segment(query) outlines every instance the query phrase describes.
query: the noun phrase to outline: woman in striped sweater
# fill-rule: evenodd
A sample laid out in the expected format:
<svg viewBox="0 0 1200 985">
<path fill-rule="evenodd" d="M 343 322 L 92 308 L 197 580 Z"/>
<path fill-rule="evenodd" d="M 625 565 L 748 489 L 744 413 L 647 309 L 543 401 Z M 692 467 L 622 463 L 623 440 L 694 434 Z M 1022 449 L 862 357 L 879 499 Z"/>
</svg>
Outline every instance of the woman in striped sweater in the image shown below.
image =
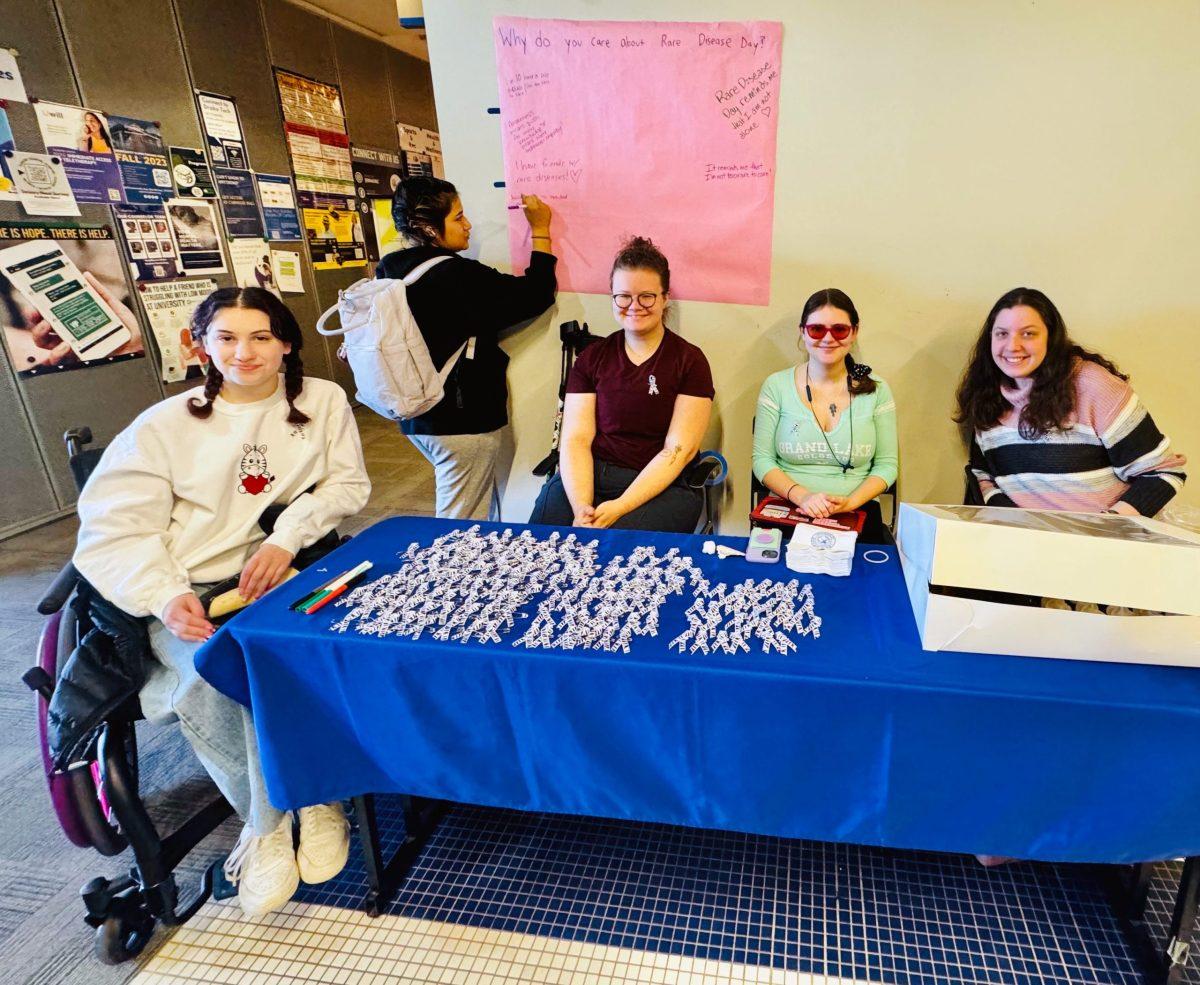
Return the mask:
<svg viewBox="0 0 1200 985">
<path fill-rule="evenodd" d="M 1170 452 L 1169 444 L 1118 369 L 1107 359 L 1072 342 L 1059 311 L 1045 294 L 1032 288 L 1015 288 L 997 300 L 985 322 L 957 392 L 956 421 L 973 430 L 970 465 L 986 505 L 1153 516 L 1183 487 L 1185 457 Z"/>
</svg>

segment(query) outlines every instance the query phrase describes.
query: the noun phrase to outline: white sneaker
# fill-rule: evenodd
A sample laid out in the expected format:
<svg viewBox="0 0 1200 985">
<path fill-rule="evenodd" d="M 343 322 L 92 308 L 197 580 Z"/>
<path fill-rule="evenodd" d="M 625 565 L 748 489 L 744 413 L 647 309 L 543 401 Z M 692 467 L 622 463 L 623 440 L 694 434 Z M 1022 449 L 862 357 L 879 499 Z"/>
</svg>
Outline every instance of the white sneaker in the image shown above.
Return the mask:
<svg viewBox="0 0 1200 985">
<path fill-rule="evenodd" d="M 301 808 L 299 812 L 300 826 L 300 842 L 296 857 L 298 865 L 300 878 L 307 884 L 317 884 L 327 881 L 341 872 L 347 861 L 349 849 L 349 823 L 340 802 Z"/>
<path fill-rule="evenodd" d="M 288 811 L 275 830 L 267 835 L 256 836 L 249 825 L 245 826 L 237 844 L 226 860 L 224 866 L 226 877 L 238 886 L 238 901 L 246 916 L 258 916 L 275 910 L 291 899 L 300 884 L 293 842 L 293 815 Z"/>
</svg>

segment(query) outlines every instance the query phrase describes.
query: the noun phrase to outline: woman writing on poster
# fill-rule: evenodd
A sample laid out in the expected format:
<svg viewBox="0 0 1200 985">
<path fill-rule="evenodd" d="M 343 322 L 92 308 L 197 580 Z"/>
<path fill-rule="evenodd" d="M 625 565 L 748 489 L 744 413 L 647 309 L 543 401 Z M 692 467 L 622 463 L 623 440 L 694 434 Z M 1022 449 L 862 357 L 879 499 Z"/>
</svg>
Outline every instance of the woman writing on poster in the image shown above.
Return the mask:
<svg viewBox="0 0 1200 985">
<path fill-rule="evenodd" d="M 384 256 L 379 265 L 376 277 L 401 279 L 435 258 L 449 257 L 430 267 L 408 289 L 408 303 L 437 370 L 462 350 L 445 384 L 445 397 L 426 413 L 401 423 L 401 429 L 435 468 L 436 516 L 466 519 L 500 519 L 495 473 L 504 428 L 508 425 L 506 371 L 508 357 L 497 341 L 501 331 L 540 314 L 554 303 L 557 285 L 550 237 L 551 209 L 536 196 L 522 196 L 522 207 L 532 235 L 532 253 L 524 276 L 508 275 L 459 254 L 468 247 L 471 228 L 454 185 L 437 177 L 413 176 L 400 183 L 392 202 L 393 223 L 408 247 Z"/>
</svg>

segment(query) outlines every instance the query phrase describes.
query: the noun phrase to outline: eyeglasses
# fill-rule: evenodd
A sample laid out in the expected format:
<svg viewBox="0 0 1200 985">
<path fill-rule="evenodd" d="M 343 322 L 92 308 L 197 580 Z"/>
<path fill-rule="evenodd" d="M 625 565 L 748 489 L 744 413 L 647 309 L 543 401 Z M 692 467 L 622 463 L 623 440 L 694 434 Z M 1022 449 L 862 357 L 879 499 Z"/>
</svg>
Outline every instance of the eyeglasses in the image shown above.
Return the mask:
<svg viewBox="0 0 1200 985">
<path fill-rule="evenodd" d="M 651 309 L 662 293 L 650 292 L 642 292 L 635 296 L 627 293 L 612 294 L 612 299 L 617 308 L 624 310 L 629 309 L 635 301 L 641 309 Z"/>
<path fill-rule="evenodd" d="M 811 339 L 820 341 L 826 334 L 831 335 L 834 340 L 843 341 L 853 332 L 853 326 L 848 324 L 841 324 L 827 325 L 816 323 L 810 323 L 802 327 Z"/>
</svg>

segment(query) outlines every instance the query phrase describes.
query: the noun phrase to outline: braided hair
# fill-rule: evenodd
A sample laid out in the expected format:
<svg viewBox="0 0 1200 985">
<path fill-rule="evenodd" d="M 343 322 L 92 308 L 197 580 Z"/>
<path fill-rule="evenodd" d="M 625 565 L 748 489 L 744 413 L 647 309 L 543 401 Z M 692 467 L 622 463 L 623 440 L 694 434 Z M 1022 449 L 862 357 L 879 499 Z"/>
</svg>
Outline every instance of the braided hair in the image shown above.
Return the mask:
<svg viewBox="0 0 1200 985">
<path fill-rule="evenodd" d="M 458 195 L 455 185 L 447 181 L 429 176 L 412 176 L 401 181 L 394 193 L 392 201 L 392 217 L 395 228 L 403 236 L 410 246 L 434 246 L 444 233 L 446 220 Z"/>
<path fill-rule="evenodd" d="M 852 327 L 858 328 L 860 319 L 854 303 L 845 292 L 835 288 L 825 288 L 811 295 L 804 305 L 800 319 L 800 329 L 802 333 L 808 318 L 814 311 L 827 306 L 835 308 L 848 314 Z M 848 352 L 844 359 L 847 372 L 847 386 L 850 393 L 856 395 L 874 393 L 878 384 L 871 377 L 872 368 L 867 365 L 856 361 Z"/>
<path fill-rule="evenodd" d="M 303 388 L 303 366 L 300 352 L 303 342 L 301 330 L 294 316 L 278 297 L 264 289 L 256 287 L 227 287 L 216 290 L 201 302 L 192 316 L 190 328 L 193 340 L 202 345 L 215 317 L 221 310 L 232 308 L 257 310 L 268 316 L 272 335 L 291 348 L 283 358 L 285 396 L 289 406 L 288 423 L 299 425 L 306 423 L 311 419 L 294 405 Z M 188 410 L 195 418 L 206 419 L 211 416 L 214 402 L 222 387 L 224 377 L 210 359 L 203 390 L 203 399 L 193 397 L 187 401 Z"/>
</svg>

